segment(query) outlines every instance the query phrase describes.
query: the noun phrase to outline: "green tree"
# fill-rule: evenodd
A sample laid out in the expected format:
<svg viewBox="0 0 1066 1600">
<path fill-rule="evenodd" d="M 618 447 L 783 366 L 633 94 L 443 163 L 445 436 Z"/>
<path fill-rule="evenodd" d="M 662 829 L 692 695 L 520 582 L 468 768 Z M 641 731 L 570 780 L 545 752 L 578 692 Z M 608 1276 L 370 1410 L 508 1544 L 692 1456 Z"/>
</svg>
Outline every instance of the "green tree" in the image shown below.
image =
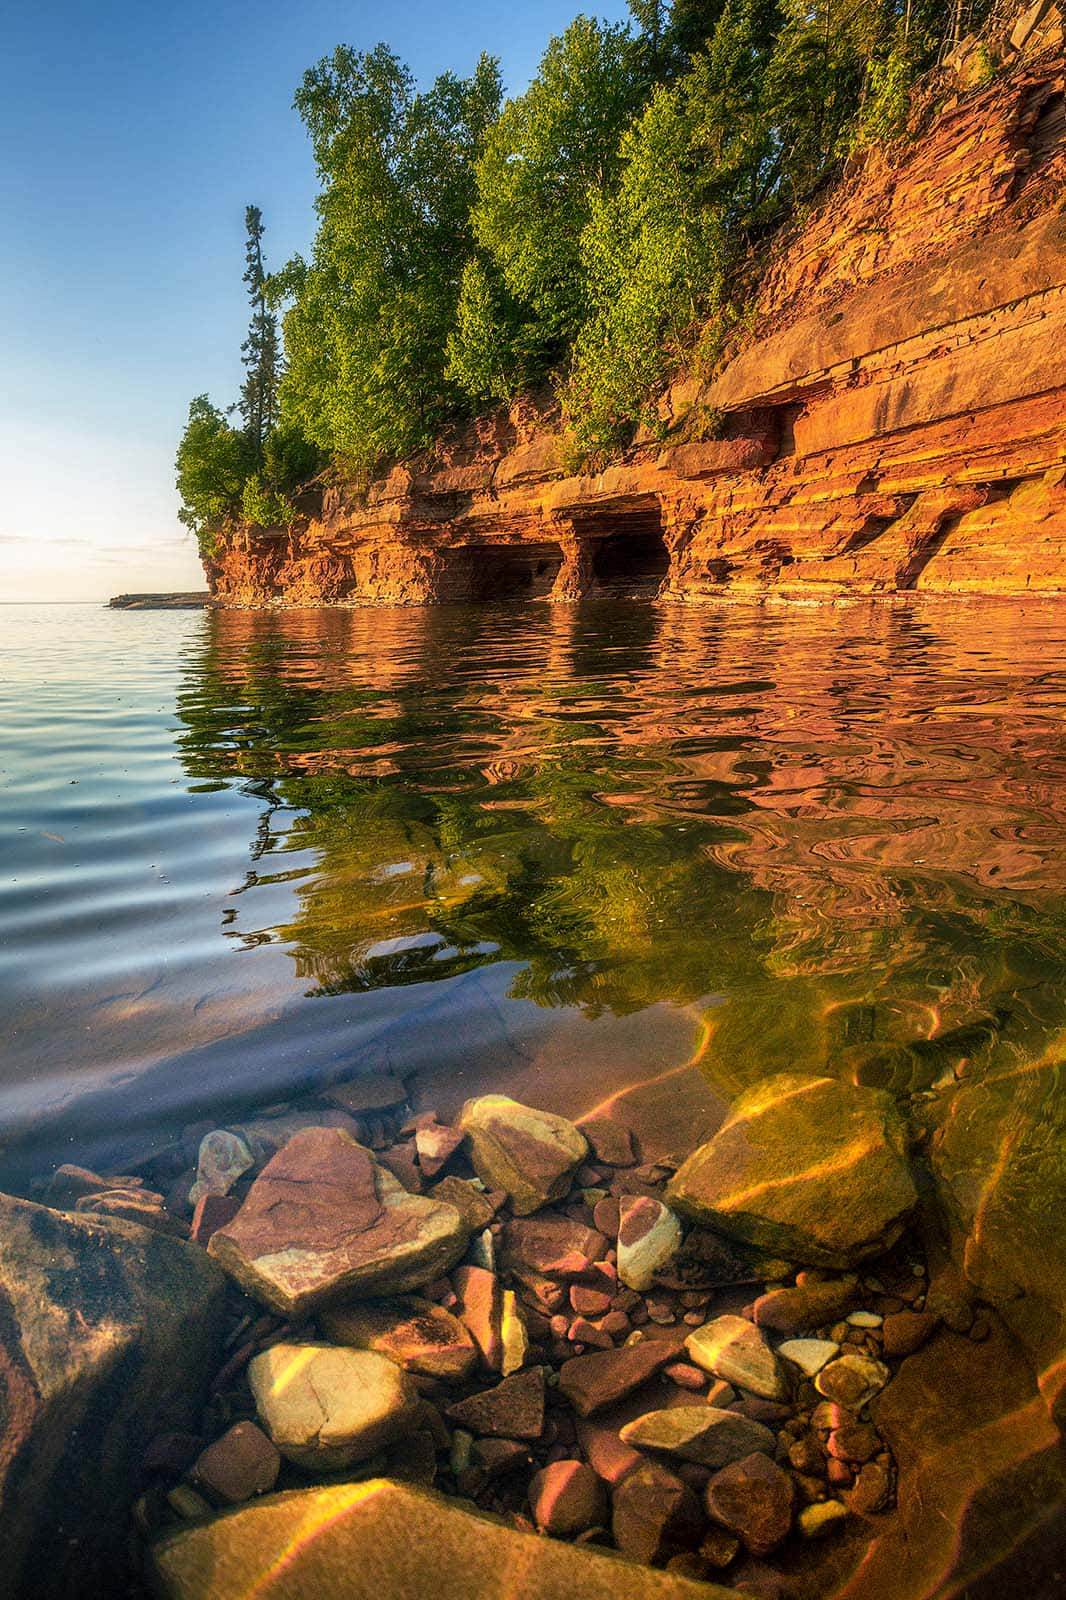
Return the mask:
<svg viewBox="0 0 1066 1600">
<path fill-rule="evenodd" d="M 206 395 L 199 395 L 190 403 L 189 418 L 176 455 L 177 487 L 182 503 L 178 519 L 195 533 L 202 559 L 210 559 L 214 551 L 217 535 L 226 519 L 239 509 L 245 481 L 253 465 L 251 445 L 246 433 L 231 426 L 222 412 L 212 405 Z"/>
<path fill-rule="evenodd" d="M 267 303 L 264 290 L 266 280 L 262 247 L 264 229 L 260 208 L 248 205 L 245 212 L 246 238 L 246 268 L 243 279 L 247 287 L 253 315 L 248 334 L 241 348 L 246 375 L 241 390 L 239 408 L 256 463 L 261 463 L 264 445 L 278 418 L 278 390 L 281 362 L 277 318 Z"/>
<path fill-rule="evenodd" d="M 281 388 L 282 417 L 319 448 L 364 468 L 422 445 L 458 401 L 458 391 L 445 375 L 447 338 L 453 326 L 462 273 L 473 246 L 468 219 L 474 192 L 474 165 L 499 104 L 500 81 L 496 62 L 483 55 L 470 79 L 444 73 L 426 93 L 416 93 L 409 70 L 383 44 L 364 54 L 343 47 L 306 74 L 295 101 L 310 135 L 322 188 L 316 203 L 319 223 L 312 260 L 295 259 L 268 286 L 273 302 L 291 301 L 284 320 L 287 365 Z"/>
<path fill-rule="evenodd" d="M 644 81 L 632 55 L 628 30 L 578 16 L 561 37 L 551 39 L 536 78 L 525 94 L 509 100 L 487 135 L 477 166 L 477 195 L 472 214 L 473 231 L 510 302 L 507 314 L 494 323 L 487 298 L 497 293 L 488 268 L 473 269 L 465 276 L 450 353 L 450 370 L 457 379 L 503 368 L 502 388 L 545 375 L 566 352 L 587 310 L 580 240 L 595 195 L 606 195 L 618 175 L 618 137 L 641 103 Z M 490 391 L 482 385 L 471 390 L 476 396 Z"/>
</svg>

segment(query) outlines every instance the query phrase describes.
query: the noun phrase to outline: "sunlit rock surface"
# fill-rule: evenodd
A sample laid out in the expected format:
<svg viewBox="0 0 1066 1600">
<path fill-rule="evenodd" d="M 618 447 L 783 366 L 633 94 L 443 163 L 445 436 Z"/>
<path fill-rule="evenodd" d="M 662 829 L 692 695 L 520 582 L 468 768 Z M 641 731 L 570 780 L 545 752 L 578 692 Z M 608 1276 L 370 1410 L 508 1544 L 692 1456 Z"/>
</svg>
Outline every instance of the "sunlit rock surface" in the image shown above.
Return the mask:
<svg viewBox="0 0 1066 1600">
<path fill-rule="evenodd" d="M 584 1548 L 515 1531 L 492 1517 L 477 1516 L 438 1495 L 384 1480 L 282 1494 L 160 1540 L 152 1554 L 156 1591 L 165 1600 L 248 1600 L 289 1600 L 308 1595 L 320 1600 L 380 1600 L 389 1595 L 407 1600 L 574 1600 L 725 1600 L 728 1591 L 715 1584 L 698 1583 Z"/>
</svg>

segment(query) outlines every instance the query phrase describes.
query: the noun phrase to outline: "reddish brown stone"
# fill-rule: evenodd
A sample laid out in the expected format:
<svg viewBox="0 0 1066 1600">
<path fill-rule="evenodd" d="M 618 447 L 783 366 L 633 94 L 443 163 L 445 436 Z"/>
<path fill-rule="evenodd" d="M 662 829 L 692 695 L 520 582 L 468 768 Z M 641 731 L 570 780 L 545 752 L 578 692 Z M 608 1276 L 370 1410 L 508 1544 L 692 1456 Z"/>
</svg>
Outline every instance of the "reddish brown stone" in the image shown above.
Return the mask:
<svg viewBox="0 0 1066 1600">
<path fill-rule="evenodd" d="M 603 1235 L 581 1223 L 556 1214 L 550 1214 L 531 1218 L 517 1219 L 509 1223 L 504 1230 L 502 1260 L 504 1267 L 529 1269 L 544 1276 L 571 1278 L 588 1271 L 590 1264 L 607 1251 L 607 1242 Z"/>
<path fill-rule="evenodd" d="M 591 1118 L 580 1123 L 579 1128 L 588 1141 L 596 1161 L 610 1167 L 626 1168 L 633 1166 L 637 1159 L 632 1131 L 624 1125 L 609 1118 Z"/>
<path fill-rule="evenodd" d="M 584 1284 L 577 1283 L 571 1286 L 569 1293 L 570 1304 L 574 1311 L 582 1316 L 593 1317 L 604 1316 L 611 1308 L 611 1294 Z"/>
<path fill-rule="evenodd" d="M 500 1438 L 533 1440 L 540 1437 L 544 1426 L 545 1386 L 543 1370 L 535 1366 L 505 1379 L 493 1388 L 453 1404 L 447 1410 L 448 1418 L 475 1434 Z"/>
<path fill-rule="evenodd" d="M 551 1463 L 533 1477 L 529 1487 L 529 1501 L 536 1526 L 543 1532 L 558 1537 L 572 1537 L 588 1529 L 604 1525 L 607 1513 L 607 1500 L 602 1481 L 589 1466 L 571 1459 L 563 1459 Z"/>
<path fill-rule="evenodd" d="M 205 1247 L 213 1233 L 230 1222 L 239 1213 L 241 1200 L 233 1195 L 216 1195 L 205 1192 L 197 1201 L 192 1220 L 190 1234 L 192 1241 Z"/>
<path fill-rule="evenodd" d="M 788 1475 L 765 1454 L 755 1453 L 722 1469 L 710 1480 L 705 1493 L 706 1510 L 711 1518 L 738 1536 L 747 1550 L 757 1556 L 769 1554 L 787 1535 L 791 1526 L 794 1498 L 792 1483 Z"/>
<path fill-rule="evenodd" d="M 390 1073 L 377 1073 L 365 1075 L 334 1084 L 324 1091 L 324 1098 L 348 1113 L 357 1116 L 369 1112 L 378 1112 L 401 1106 L 406 1102 L 407 1092 L 401 1080 Z"/>
<path fill-rule="evenodd" d="M 646 1458 L 622 1440 L 616 1428 L 593 1420 L 579 1419 L 575 1422 L 577 1442 L 592 1469 L 609 1485 L 614 1486 L 643 1462 Z"/>
<path fill-rule="evenodd" d="M 774 1290 L 760 1297 L 754 1305 L 754 1322 L 760 1327 L 784 1334 L 798 1334 L 836 1321 L 845 1316 L 858 1304 L 860 1297 L 859 1284 L 854 1281 L 835 1280 L 827 1282 L 810 1282 L 793 1287 Z"/>
<path fill-rule="evenodd" d="M 886 1359 L 900 1359 L 912 1354 L 924 1345 L 939 1325 L 940 1319 L 935 1313 L 903 1311 L 886 1317 L 882 1326 L 883 1354 Z"/>
<path fill-rule="evenodd" d="M 426 1179 L 433 1179 L 440 1173 L 463 1143 L 464 1136 L 461 1131 L 450 1127 L 434 1124 L 417 1129 L 415 1136 L 415 1148 L 421 1170 Z"/>
<path fill-rule="evenodd" d="M 674 1474 L 655 1463 L 647 1462 L 623 1479 L 614 1491 L 612 1509 L 612 1534 L 620 1551 L 632 1559 L 648 1564 L 662 1564 L 672 1555 L 695 1547 L 699 1541 L 704 1521 L 697 1496 L 692 1488 Z"/>
<path fill-rule="evenodd" d="M 681 1341 L 648 1339 L 621 1349 L 597 1352 L 576 1357 L 564 1363 L 559 1373 L 559 1389 L 580 1416 L 586 1417 L 604 1409 L 633 1392 L 678 1356 Z"/>
<path fill-rule="evenodd" d="M 478 1349 L 484 1366 L 491 1371 L 500 1371 L 503 1356 L 502 1335 L 502 1290 L 498 1277 L 484 1268 L 473 1266 L 461 1266 L 452 1274 L 452 1282 L 457 1302 L 453 1312 L 467 1329 Z"/>
<path fill-rule="evenodd" d="M 278 1477 L 281 1461 L 279 1452 L 264 1432 L 251 1421 L 241 1421 L 230 1428 L 199 1455 L 192 1474 L 197 1485 L 217 1504 L 234 1505 L 271 1490 Z"/>
</svg>

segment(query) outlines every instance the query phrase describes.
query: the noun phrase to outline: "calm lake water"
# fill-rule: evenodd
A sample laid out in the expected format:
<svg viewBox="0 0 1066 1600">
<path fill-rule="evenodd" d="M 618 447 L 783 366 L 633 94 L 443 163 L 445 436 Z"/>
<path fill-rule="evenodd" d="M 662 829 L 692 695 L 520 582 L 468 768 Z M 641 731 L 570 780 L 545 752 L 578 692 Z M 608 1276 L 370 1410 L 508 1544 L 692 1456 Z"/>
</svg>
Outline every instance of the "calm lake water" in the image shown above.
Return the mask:
<svg viewBox="0 0 1066 1600">
<path fill-rule="evenodd" d="M 1066 605 L 914 601 L 830 607 L 683 607 L 646 602 L 310 613 L 112 613 L 96 607 L 5 607 L 0 615 L 0 1134 L 13 1167 L 45 1147 L 121 1137 L 230 1104 L 268 1103 L 328 1074 L 388 1068 L 416 1076 L 449 1103 L 486 1084 L 573 1113 L 630 1086 L 674 1074 L 676 1145 L 692 1143 L 685 1075 L 726 1095 L 774 1070 L 824 1070 L 913 1091 L 960 1067 L 1039 1055 L 1066 1024 Z"/>
</svg>

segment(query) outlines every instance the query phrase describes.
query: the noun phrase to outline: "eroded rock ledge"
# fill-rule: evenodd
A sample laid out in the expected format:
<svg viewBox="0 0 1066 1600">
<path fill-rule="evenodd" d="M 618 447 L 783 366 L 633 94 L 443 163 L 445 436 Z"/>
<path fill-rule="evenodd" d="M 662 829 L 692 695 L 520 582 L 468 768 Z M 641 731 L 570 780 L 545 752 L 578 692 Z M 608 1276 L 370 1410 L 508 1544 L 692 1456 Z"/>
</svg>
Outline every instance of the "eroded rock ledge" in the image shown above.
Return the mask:
<svg viewBox="0 0 1066 1600">
<path fill-rule="evenodd" d="M 760 330 L 707 385 L 679 384 L 662 400 L 663 439 L 643 438 L 620 463 L 595 476 L 566 474 L 553 407 L 529 399 L 471 425 L 364 487 L 330 487 L 290 531 L 243 527 L 230 533 L 209 576 L 216 599 L 229 606 L 417 603 L 529 598 L 561 600 L 641 589 L 684 600 L 727 593 L 824 595 L 907 591 L 1048 593 L 1066 588 L 1066 250 L 1066 125 L 1061 30 L 1056 7 L 1047 10 L 1034 56 L 1022 49 L 986 89 L 952 89 L 921 139 L 870 157 L 793 237 L 781 242 L 765 276 L 752 324 Z"/>
</svg>

